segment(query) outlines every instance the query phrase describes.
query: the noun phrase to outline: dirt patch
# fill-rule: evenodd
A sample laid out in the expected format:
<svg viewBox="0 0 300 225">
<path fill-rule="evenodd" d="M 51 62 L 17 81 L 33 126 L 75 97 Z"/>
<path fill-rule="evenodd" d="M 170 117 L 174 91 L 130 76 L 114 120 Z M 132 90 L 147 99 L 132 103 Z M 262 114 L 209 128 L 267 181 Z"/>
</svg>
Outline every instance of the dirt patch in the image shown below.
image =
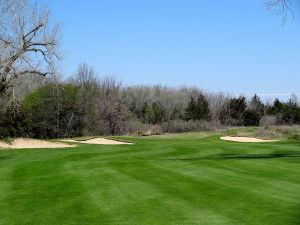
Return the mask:
<svg viewBox="0 0 300 225">
<path fill-rule="evenodd" d="M 26 138 L 19 138 L 14 140 L 10 143 L 0 142 L 0 148 L 11 149 L 16 149 L 35 148 L 61 148 L 76 147 L 76 145 L 72 145 L 63 143 L 53 142 L 43 140 L 39 140 Z"/>
<path fill-rule="evenodd" d="M 63 141 L 75 143 L 91 144 L 106 145 L 126 145 L 131 144 L 133 143 L 119 141 L 107 139 L 105 138 L 94 138 L 92 139 L 91 139 L 84 141 L 69 140 L 61 140 Z"/>
<path fill-rule="evenodd" d="M 261 139 L 250 137 L 239 137 L 223 136 L 225 137 L 220 137 L 220 139 L 228 141 L 241 142 L 250 142 L 254 143 L 263 142 L 275 142 L 279 140 L 269 140 Z"/>
</svg>

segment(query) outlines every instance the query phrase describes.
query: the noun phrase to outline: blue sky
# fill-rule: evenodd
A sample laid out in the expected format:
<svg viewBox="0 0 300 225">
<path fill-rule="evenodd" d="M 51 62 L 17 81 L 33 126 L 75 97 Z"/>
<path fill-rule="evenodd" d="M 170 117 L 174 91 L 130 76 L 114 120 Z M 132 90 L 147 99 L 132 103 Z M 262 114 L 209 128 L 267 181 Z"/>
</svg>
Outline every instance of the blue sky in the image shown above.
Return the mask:
<svg viewBox="0 0 300 225">
<path fill-rule="evenodd" d="M 68 75 L 75 71 L 80 62 L 85 62 L 94 67 L 100 75 L 115 75 L 125 84 L 162 84 L 171 86 L 192 85 L 197 85 L 205 90 L 235 93 L 258 93 L 271 94 L 300 93 L 300 8 L 294 0 L 295 16 L 294 23 L 290 19 L 283 27 L 281 16 L 275 16 L 266 10 L 264 0 L 222 0 L 214 1 L 192 0 L 64 0 L 42 0 L 47 2 L 52 10 L 54 19 L 62 23 L 62 48 L 65 53 L 65 59 L 62 66 L 64 74 Z"/>
</svg>

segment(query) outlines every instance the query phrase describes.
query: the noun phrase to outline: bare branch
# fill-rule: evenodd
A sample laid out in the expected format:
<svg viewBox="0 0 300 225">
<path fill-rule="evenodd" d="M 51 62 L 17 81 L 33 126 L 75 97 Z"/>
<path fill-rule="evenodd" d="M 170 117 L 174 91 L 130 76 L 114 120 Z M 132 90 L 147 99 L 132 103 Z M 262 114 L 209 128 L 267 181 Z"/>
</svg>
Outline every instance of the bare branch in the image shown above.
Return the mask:
<svg viewBox="0 0 300 225">
<path fill-rule="evenodd" d="M 289 16 L 289 14 L 292 18 L 293 21 L 294 19 L 294 14 L 293 9 L 292 9 L 290 0 L 269 0 L 266 4 L 267 9 L 272 11 L 277 15 L 282 15 L 282 23 L 285 24 L 287 19 Z"/>
<path fill-rule="evenodd" d="M 51 74 L 55 74 L 51 72 L 47 72 L 43 73 L 37 70 L 25 70 L 23 71 L 18 72 L 18 76 L 28 74 L 36 74 L 42 76 L 46 76 Z"/>
<path fill-rule="evenodd" d="M 58 49 L 58 25 L 50 23 L 50 11 L 41 6 L 36 2 L 25 0 L 0 0 L 0 67 L 0 94 L 5 90 L 9 88 L 12 82 L 9 80 L 14 79 L 27 73 L 31 73 L 43 76 L 54 73 L 53 69 L 60 59 Z"/>
</svg>

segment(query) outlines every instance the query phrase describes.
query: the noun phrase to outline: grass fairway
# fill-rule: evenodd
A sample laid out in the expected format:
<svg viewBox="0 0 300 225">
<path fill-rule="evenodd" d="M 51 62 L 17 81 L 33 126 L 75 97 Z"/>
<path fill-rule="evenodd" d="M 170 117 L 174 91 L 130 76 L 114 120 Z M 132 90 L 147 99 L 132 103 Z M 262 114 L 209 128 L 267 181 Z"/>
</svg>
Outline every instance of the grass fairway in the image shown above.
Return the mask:
<svg viewBox="0 0 300 225">
<path fill-rule="evenodd" d="M 176 225 L 193 224 L 202 225 L 240 224 L 251 225 L 257 224 L 276 225 L 300 224 L 300 142 L 288 141 L 273 143 L 236 143 L 219 140 L 218 136 L 199 133 L 172 135 L 137 138 L 123 138 L 137 143 L 133 145 L 107 146 L 82 144 L 79 148 L 39 150 L 18 150 L 0 151 L 0 224 L 6 225 L 65 224 L 125 224 L 136 225 L 149 224 Z"/>
</svg>

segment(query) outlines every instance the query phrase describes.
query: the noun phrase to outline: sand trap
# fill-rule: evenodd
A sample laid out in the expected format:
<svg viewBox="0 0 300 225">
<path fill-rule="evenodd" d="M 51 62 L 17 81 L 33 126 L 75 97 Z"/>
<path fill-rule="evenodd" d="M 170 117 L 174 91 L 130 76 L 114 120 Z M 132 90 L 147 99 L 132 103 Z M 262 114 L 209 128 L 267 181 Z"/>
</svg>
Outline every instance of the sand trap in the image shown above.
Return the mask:
<svg viewBox="0 0 300 225">
<path fill-rule="evenodd" d="M 260 142 L 274 142 L 279 140 L 267 140 L 255 138 L 249 137 L 234 137 L 226 136 L 224 137 L 220 137 L 220 139 L 228 141 L 241 142 L 251 142 L 255 143 Z"/>
<path fill-rule="evenodd" d="M 53 142 L 43 140 L 39 140 L 26 138 L 18 138 L 14 140 L 13 140 L 11 144 L 10 144 L 3 142 L 0 141 L 0 148 L 11 149 L 15 149 L 34 148 L 61 148 L 76 147 L 76 145 L 72 145 L 63 143 Z"/>
<path fill-rule="evenodd" d="M 77 143 L 91 144 L 106 145 L 124 145 L 133 144 L 131 143 L 125 142 L 113 140 L 102 138 L 95 138 L 88 140 L 84 141 L 68 140 L 61 140 L 63 141 Z"/>
</svg>

